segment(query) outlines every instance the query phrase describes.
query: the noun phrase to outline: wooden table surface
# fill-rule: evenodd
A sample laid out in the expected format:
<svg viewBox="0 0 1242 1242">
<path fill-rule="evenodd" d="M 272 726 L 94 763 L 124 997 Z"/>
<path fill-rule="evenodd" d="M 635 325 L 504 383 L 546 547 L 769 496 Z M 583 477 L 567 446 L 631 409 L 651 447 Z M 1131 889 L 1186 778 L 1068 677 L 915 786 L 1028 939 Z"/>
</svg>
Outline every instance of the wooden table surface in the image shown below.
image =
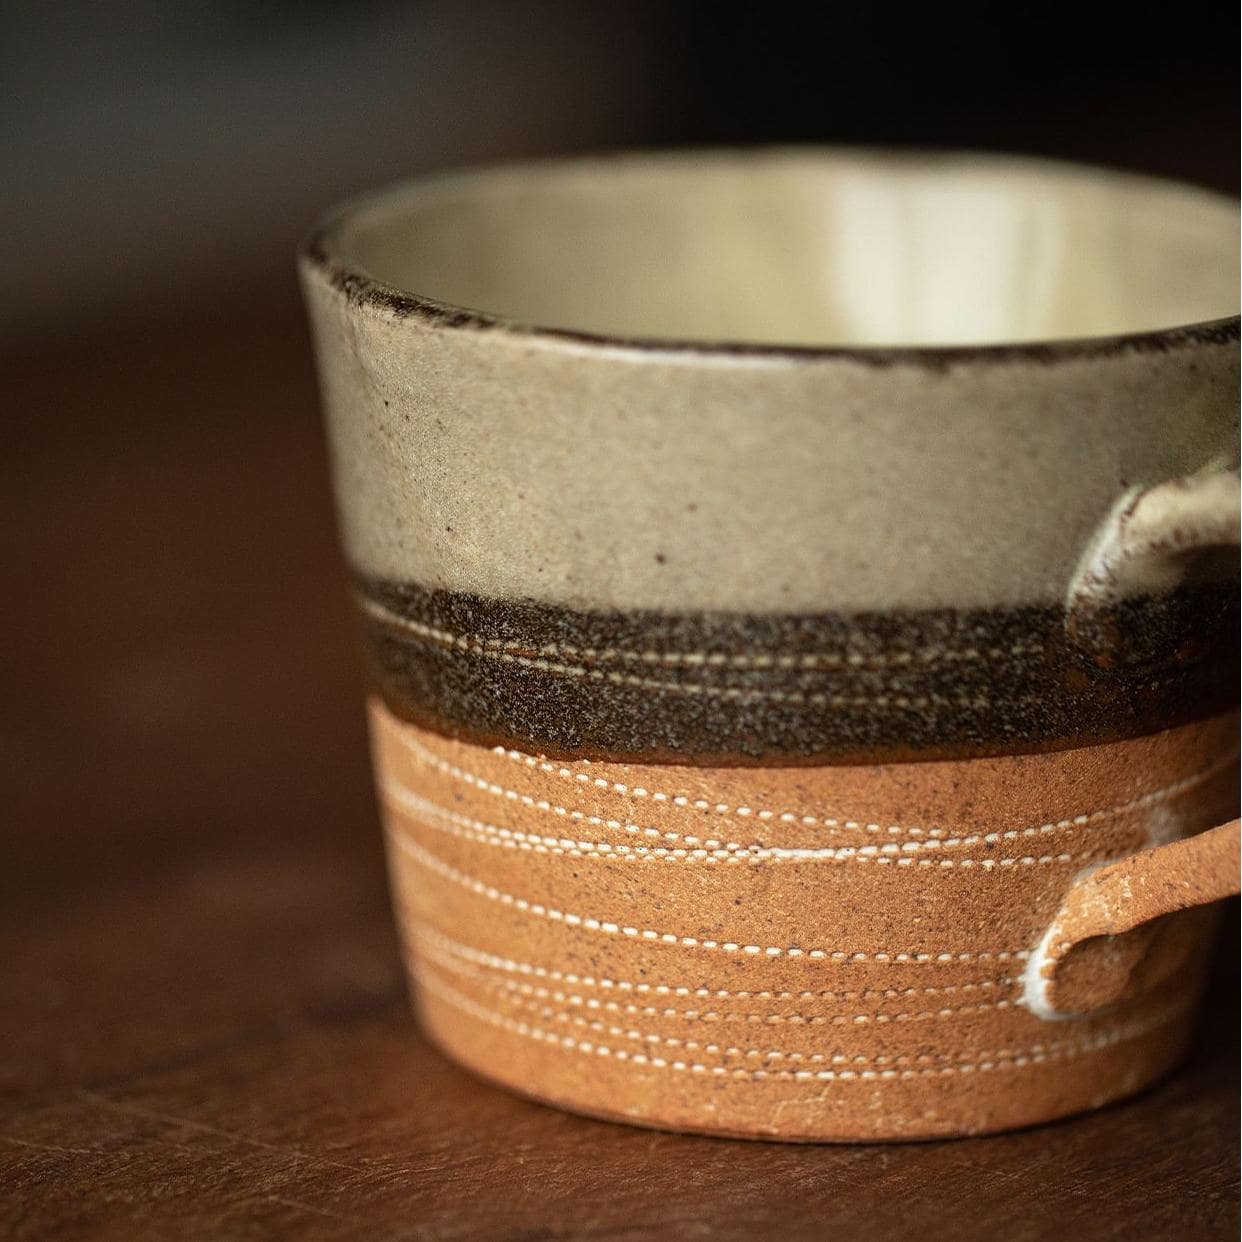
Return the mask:
<svg viewBox="0 0 1242 1242">
<path fill-rule="evenodd" d="M 997 1138 L 906 1146 L 796 1147 L 673 1136 L 578 1119 L 502 1094 L 456 1069 L 428 1046 L 412 1022 L 387 905 L 378 825 L 368 777 L 358 664 L 334 536 L 311 365 L 295 294 L 285 280 L 276 295 L 241 295 L 230 309 L 187 307 L 177 319 L 96 336 L 33 342 L 4 362 L 6 452 L 0 465 L 0 539 L 6 576 L 0 761 L 8 810 L 0 837 L 0 1235 L 6 1238 L 729 1239 L 1195 1239 L 1237 1238 L 1237 916 L 1222 952 L 1200 1046 L 1180 1074 L 1142 1098 L 1079 1120 Z"/>
</svg>

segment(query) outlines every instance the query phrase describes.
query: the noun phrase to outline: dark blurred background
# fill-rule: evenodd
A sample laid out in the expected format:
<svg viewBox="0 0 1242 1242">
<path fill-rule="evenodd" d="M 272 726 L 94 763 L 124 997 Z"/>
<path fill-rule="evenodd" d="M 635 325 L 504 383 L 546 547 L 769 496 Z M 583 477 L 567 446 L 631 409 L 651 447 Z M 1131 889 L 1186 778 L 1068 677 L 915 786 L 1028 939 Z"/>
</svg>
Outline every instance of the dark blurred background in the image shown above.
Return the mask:
<svg viewBox="0 0 1242 1242">
<path fill-rule="evenodd" d="M 1235 41 L 1206 9 L 1180 14 L 1166 5 L 925 5 L 733 3 L 726 0 L 140 0 L 8 0 L 0 17 L 0 270 L 0 330 L 41 330 L 73 320 L 157 312 L 271 278 L 288 283 L 294 246 L 320 209 L 355 191 L 417 172 L 478 161 L 618 146 L 809 141 L 979 147 L 1037 152 L 1153 170 L 1233 191 L 1239 172 Z"/>
<path fill-rule="evenodd" d="M 1236 39 L 1230 14 L 1198 6 L 816 4 L 571 0 L 9 0 L 0 7 L 0 393 L 5 432 L 0 464 L 0 790 L 0 1087 L 10 1132 L 0 1162 L 25 1190 L 6 1236 L 109 1237 L 210 1237 L 299 1236 L 343 1208 L 434 1226 L 468 1211 L 419 1163 L 423 1150 L 471 1152 L 506 1185 L 527 1186 L 525 1236 L 545 1236 L 542 1199 L 508 1134 L 539 1111 L 474 1085 L 416 1041 L 388 912 L 348 598 L 338 557 L 310 352 L 294 275 L 293 252 L 319 211 L 358 190 L 422 171 L 487 160 L 622 146 L 809 141 L 994 148 L 1072 157 L 1169 174 L 1234 193 L 1238 178 Z M 1015 1140 L 994 1159 L 1009 1170 L 1048 1157 L 1030 1184 L 1080 1223 L 1130 1168 L 1146 1192 L 1157 1147 L 1168 1200 L 1227 1217 L 1235 1172 L 1237 965 L 1219 968 L 1202 1056 L 1152 1103 Z M 741 1161 L 781 1213 L 811 1192 L 796 1160 L 769 1177 L 761 1144 L 729 1153 L 701 1219 L 732 1212 Z M 565 1213 L 606 1211 L 609 1179 L 550 1156 Z M 344 1200 L 301 1154 L 367 1151 L 392 1175 L 360 1178 Z M 865 1192 L 838 1200 L 836 1172 L 817 1179 L 845 1237 L 870 1236 Z M 920 1184 L 930 1220 L 986 1162 L 972 1147 L 952 1174 Z M 547 1112 L 532 1150 L 594 1150 L 570 1121 Z M 494 1120 L 479 1133 L 430 1140 L 420 1125 L 452 1127 L 460 1102 Z M 416 1107 L 420 1082 L 441 1082 L 452 1106 Z M 623 1135 L 608 1149 L 635 1160 Z"/>
</svg>

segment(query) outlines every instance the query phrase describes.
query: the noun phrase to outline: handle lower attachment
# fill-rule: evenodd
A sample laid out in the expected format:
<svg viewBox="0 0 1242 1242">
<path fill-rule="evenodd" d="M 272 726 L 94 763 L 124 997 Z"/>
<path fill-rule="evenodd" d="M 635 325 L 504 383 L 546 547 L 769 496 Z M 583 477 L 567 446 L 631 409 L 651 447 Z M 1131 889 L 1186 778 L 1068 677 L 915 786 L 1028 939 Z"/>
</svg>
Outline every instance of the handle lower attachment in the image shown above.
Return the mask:
<svg viewBox="0 0 1242 1242">
<path fill-rule="evenodd" d="M 1198 908 L 1239 893 L 1240 841 L 1239 819 L 1188 838 L 1157 846 L 1083 874 L 1070 890 L 1060 910 L 1028 964 L 1025 979 L 1025 1002 L 1033 1013 L 1047 1019 L 1074 1017 L 1120 1002 L 1156 984 L 1183 966 L 1196 938 L 1197 920 L 1165 919 L 1169 915 Z"/>
</svg>

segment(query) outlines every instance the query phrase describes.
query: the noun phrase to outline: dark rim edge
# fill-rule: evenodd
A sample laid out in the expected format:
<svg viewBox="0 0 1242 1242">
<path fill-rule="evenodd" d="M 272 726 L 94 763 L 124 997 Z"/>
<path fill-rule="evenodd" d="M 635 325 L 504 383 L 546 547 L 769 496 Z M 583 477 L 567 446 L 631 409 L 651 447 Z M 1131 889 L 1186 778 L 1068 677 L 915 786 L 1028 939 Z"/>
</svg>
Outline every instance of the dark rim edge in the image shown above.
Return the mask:
<svg viewBox="0 0 1242 1242">
<path fill-rule="evenodd" d="M 320 221 L 298 250 L 299 261 L 320 276 L 350 304 L 401 319 L 416 320 L 429 329 L 495 334 L 537 346 L 572 346 L 614 354 L 663 355 L 688 360 L 752 359 L 757 361 L 848 362 L 874 367 L 904 365 L 939 371 L 960 363 L 1047 363 L 1134 353 L 1167 353 L 1190 347 L 1237 345 L 1242 337 L 1242 314 L 1135 332 L 1018 342 L 932 346 L 898 346 L 803 345 L 745 341 L 615 335 L 548 326 L 440 301 L 390 284 L 332 254 L 332 238 L 361 205 L 395 191 L 395 185 L 339 206 Z M 1130 176 L 1226 198 L 1204 187 L 1139 172 L 997 152 L 918 152 L 912 153 L 928 157 L 972 155 L 1047 163 L 1105 174 Z M 649 152 L 609 152 L 593 158 L 602 163 L 649 155 L 654 159 L 687 152 L 657 150 Z M 589 163 L 592 158 L 579 156 L 559 161 L 526 161 L 495 166 L 496 171 L 563 163 Z M 447 172 L 451 178 L 489 171 L 471 168 Z M 738 148 L 704 148 L 699 154 L 723 155 Z M 800 149 L 781 146 L 772 150 L 780 152 Z"/>
</svg>

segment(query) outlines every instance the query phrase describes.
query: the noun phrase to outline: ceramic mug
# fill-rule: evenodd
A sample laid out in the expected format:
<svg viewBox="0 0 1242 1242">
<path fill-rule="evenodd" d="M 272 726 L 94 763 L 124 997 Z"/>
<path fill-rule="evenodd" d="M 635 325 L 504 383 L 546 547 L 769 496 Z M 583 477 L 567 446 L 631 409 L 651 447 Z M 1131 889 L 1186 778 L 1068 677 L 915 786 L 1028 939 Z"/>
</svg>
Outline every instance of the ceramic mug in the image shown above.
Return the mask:
<svg viewBox="0 0 1242 1242">
<path fill-rule="evenodd" d="M 302 254 L 341 513 L 373 685 L 371 719 L 395 900 L 425 1029 L 450 1056 L 489 1080 L 578 1112 L 680 1130 L 787 1139 L 874 1140 L 985 1132 L 1057 1118 L 1125 1096 L 1167 1071 L 1187 1046 L 1216 899 L 1238 891 L 1236 660 L 1237 219 L 1232 201 L 1143 177 L 1012 158 L 781 150 L 612 157 L 446 176 L 392 189 L 347 207 L 322 225 Z"/>
</svg>

